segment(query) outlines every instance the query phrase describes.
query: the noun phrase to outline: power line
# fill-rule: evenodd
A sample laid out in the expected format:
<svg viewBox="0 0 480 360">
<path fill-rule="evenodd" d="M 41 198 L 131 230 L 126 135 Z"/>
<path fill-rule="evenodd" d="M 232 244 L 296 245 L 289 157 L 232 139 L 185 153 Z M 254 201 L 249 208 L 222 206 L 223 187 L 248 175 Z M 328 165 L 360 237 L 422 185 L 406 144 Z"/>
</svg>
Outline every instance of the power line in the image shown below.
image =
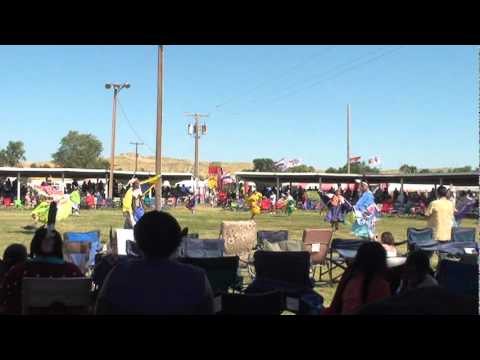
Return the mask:
<svg viewBox="0 0 480 360">
<path fill-rule="evenodd" d="M 396 48 L 382 53 L 372 58 L 367 59 L 362 62 L 356 63 L 360 59 L 366 57 L 363 55 L 355 60 L 343 65 L 337 66 L 322 74 L 321 80 L 317 79 L 312 83 L 308 85 L 289 92 L 285 94 L 275 97 L 267 102 L 267 104 L 273 103 L 284 98 L 292 96 L 302 91 L 316 86 L 325 81 L 332 80 L 340 76 L 349 71 L 351 71 L 361 66 L 368 64 L 388 55 L 398 50 L 403 47 L 403 45 Z M 324 76 L 333 72 L 332 70 L 337 70 L 340 68 L 344 68 L 341 70 L 333 73 L 333 76 L 326 77 Z M 356 64 L 349 66 L 346 67 L 344 66 L 355 63 Z M 377 50 L 372 53 L 378 52 L 378 48 Z M 264 100 L 261 104 L 265 104 Z"/>
<path fill-rule="evenodd" d="M 286 70 L 279 76 L 273 77 L 262 81 L 242 95 L 231 97 L 217 105 L 216 105 L 215 109 L 217 110 L 227 104 L 239 99 L 239 98 L 246 97 L 250 95 L 257 90 L 269 83 L 283 78 L 298 68 L 304 65 L 312 60 L 317 57 L 324 54 L 330 50 L 336 47 L 336 45 L 331 45 L 326 48 L 324 48 L 319 52 L 312 55 L 304 61 L 297 64 L 291 67 Z"/>
<path fill-rule="evenodd" d="M 145 142 L 142 138 L 137 132 L 134 128 L 125 112 L 125 111 L 120 101 L 118 99 L 118 104 L 120 108 L 121 112 L 121 113 L 127 122 L 127 126 L 128 125 L 130 129 L 140 142 L 142 143 L 154 154 L 155 152 L 149 144 Z"/>
</svg>

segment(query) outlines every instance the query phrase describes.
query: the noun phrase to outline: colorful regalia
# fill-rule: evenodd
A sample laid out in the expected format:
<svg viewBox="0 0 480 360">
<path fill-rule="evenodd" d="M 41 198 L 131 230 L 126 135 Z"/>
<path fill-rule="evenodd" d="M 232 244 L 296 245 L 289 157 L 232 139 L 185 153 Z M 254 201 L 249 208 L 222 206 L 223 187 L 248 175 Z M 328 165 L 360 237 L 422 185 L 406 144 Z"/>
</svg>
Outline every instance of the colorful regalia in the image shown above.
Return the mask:
<svg viewBox="0 0 480 360">
<path fill-rule="evenodd" d="M 260 194 L 256 192 L 252 194 L 246 199 L 248 205 L 249 205 L 252 216 L 252 217 L 257 215 L 261 213 L 261 209 L 259 205 L 259 201 L 261 200 L 261 194 L 259 195 Z"/>
<path fill-rule="evenodd" d="M 373 239 L 375 235 L 375 228 L 376 220 L 377 208 L 374 201 L 374 197 L 371 191 L 365 191 L 362 195 L 357 202 L 353 209 L 355 216 L 356 220 L 352 226 L 352 233 L 358 237 L 363 238 L 368 238 Z"/>
<path fill-rule="evenodd" d="M 294 211 L 296 207 L 294 198 L 290 195 L 287 198 L 287 215 L 289 215 L 290 216 Z"/>
</svg>

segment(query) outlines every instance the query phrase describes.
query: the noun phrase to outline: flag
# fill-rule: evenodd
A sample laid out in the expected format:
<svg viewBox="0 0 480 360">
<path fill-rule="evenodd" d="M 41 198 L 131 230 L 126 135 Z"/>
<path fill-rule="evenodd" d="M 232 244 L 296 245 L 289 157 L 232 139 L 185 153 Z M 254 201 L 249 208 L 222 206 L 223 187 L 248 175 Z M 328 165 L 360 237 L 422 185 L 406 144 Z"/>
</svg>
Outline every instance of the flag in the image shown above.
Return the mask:
<svg viewBox="0 0 480 360">
<path fill-rule="evenodd" d="M 356 156 L 358 157 L 351 157 L 350 159 L 350 163 L 353 164 L 359 163 L 361 159 L 361 156 Z"/>
<path fill-rule="evenodd" d="M 373 166 L 374 167 L 379 166 L 381 162 L 380 163 L 380 158 L 376 156 L 374 157 L 369 159 L 368 162 L 369 166 Z"/>
<path fill-rule="evenodd" d="M 282 171 L 286 169 L 287 167 L 287 165 L 288 161 L 286 159 L 282 158 L 282 159 L 276 162 L 275 163 L 274 165 Z"/>
<path fill-rule="evenodd" d="M 275 166 L 281 170 L 282 171 L 284 171 L 290 168 L 301 165 L 302 162 L 301 159 L 294 159 L 290 160 L 283 158 L 282 159 L 276 162 L 275 161 Z"/>
<path fill-rule="evenodd" d="M 150 191 L 153 188 L 160 178 L 160 174 L 140 182 L 140 185 L 143 196 L 144 195 Z"/>
</svg>

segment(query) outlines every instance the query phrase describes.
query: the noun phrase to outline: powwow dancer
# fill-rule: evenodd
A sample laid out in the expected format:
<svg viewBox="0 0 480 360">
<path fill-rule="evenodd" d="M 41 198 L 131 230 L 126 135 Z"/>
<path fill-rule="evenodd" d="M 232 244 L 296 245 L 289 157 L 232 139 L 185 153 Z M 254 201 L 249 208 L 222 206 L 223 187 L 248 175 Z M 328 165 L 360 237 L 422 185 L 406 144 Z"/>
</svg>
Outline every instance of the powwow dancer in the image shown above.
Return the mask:
<svg viewBox="0 0 480 360">
<path fill-rule="evenodd" d="M 258 203 L 259 203 L 260 199 L 257 192 L 251 193 L 251 191 L 249 195 L 246 200 L 246 201 L 250 208 L 251 216 L 250 220 L 253 220 L 255 216 L 261 213 L 261 209 Z"/>
<path fill-rule="evenodd" d="M 335 191 L 335 193 L 326 205 L 332 205 L 328 212 L 326 216 L 326 221 L 328 221 L 331 225 L 334 230 L 339 230 L 339 222 L 344 222 L 344 216 L 343 206 L 345 203 L 345 199 L 342 195 L 340 188 Z"/>
<path fill-rule="evenodd" d="M 70 195 L 70 200 L 72 203 L 72 214 L 75 215 L 79 216 L 80 206 L 81 199 L 80 198 L 80 193 L 77 186 L 74 186 L 74 189 Z"/>
<path fill-rule="evenodd" d="M 359 237 L 363 238 L 367 238 L 371 240 L 375 239 L 375 233 L 376 215 L 377 209 L 374 201 L 374 197 L 372 192 L 370 191 L 368 183 L 364 181 L 362 181 L 360 186 L 362 194 L 357 202 L 353 208 L 356 219 L 352 226 L 352 233 Z"/>
<path fill-rule="evenodd" d="M 288 216 L 289 216 L 294 212 L 295 208 L 295 201 L 289 191 L 287 198 L 287 204 L 286 211 Z"/>
<path fill-rule="evenodd" d="M 195 211 L 196 200 L 195 202 L 195 195 L 189 195 L 186 205 L 186 208 L 190 210 L 193 215 Z"/>
</svg>

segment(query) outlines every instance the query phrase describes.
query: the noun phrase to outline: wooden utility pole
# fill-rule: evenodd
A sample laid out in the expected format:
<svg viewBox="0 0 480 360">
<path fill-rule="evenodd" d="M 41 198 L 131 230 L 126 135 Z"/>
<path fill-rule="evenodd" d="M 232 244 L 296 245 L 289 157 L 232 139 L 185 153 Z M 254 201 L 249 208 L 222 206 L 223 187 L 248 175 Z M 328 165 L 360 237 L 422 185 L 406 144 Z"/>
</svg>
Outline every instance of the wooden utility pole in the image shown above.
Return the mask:
<svg viewBox="0 0 480 360">
<path fill-rule="evenodd" d="M 350 174 L 350 162 L 351 161 L 350 146 L 350 105 L 347 105 L 347 173 Z"/>
<path fill-rule="evenodd" d="M 161 173 L 162 169 L 161 165 L 162 147 L 162 125 L 163 120 L 162 116 L 163 112 L 163 55 L 164 49 L 162 45 L 158 45 L 158 50 L 157 91 L 157 120 L 156 143 L 156 162 L 155 171 L 156 175 L 160 175 L 159 179 L 155 187 L 155 208 L 157 211 L 161 209 L 162 193 L 162 180 Z"/>
<path fill-rule="evenodd" d="M 144 143 L 134 142 L 130 142 L 131 145 L 135 145 L 135 175 L 136 175 L 138 167 L 138 146 L 140 146 L 144 145 Z"/>
<path fill-rule="evenodd" d="M 195 180 L 198 181 L 199 175 L 199 143 L 200 137 L 201 135 L 205 135 L 206 131 L 206 129 L 202 127 L 201 129 L 199 122 L 200 118 L 206 118 L 210 115 L 206 114 L 193 113 L 185 113 L 185 116 L 190 116 L 194 118 L 195 122 L 193 128 L 193 134 L 195 138 L 195 153 L 194 174 Z"/>
</svg>

